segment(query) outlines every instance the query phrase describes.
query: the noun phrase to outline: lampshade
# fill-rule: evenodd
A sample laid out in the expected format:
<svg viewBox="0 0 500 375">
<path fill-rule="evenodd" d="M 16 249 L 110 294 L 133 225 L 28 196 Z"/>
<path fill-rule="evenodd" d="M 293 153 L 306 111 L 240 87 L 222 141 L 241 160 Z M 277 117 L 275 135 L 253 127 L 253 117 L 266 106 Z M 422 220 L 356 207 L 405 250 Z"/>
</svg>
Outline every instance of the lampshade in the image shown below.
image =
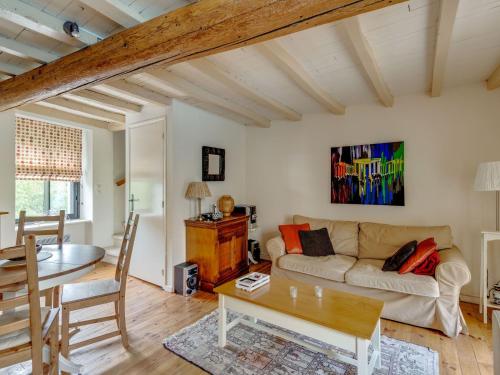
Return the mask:
<svg viewBox="0 0 500 375">
<path fill-rule="evenodd" d="M 475 180 L 474 186 L 474 190 L 479 191 L 500 191 L 500 160 L 495 162 L 489 162 L 481 163 L 478 167 Z"/>
<path fill-rule="evenodd" d="M 211 197 L 211 194 L 206 182 L 191 182 L 188 186 L 185 196 L 187 199 L 202 198 Z"/>
</svg>

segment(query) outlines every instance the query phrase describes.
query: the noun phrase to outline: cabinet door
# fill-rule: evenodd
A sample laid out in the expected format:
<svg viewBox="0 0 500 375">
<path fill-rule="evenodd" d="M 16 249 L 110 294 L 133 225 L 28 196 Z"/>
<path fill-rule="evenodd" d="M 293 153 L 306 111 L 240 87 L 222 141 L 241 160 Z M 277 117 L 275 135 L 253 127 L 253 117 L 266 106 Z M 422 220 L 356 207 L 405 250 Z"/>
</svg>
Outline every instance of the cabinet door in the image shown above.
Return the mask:
<svg viewBox="0 0 500 375">
<path fill-rule="evenodd" d="M 233 252 L 233 270 L 240 269 L 247 266 L 247 260 L 248 256 L 247 249 L 247 236 L 244 228 L 242 228 L 236 232 L 233 238 L 233 245 L 234 243 Z"/>
<path fill-rule="evenodd" d="M 234 252 L 234 236 L 230 233 L 224 233 L 219 235 L 218 241 L 219 241 L 218 251 L 219 269 L 219 279 L 223 278 L 227 276 L 232 273 L 235 267 L 233 252 Z"/>
<path fill-rule="evenodd" d="M 246 233 L 245 231 L 246 227 L 238 224 L 238 225 L 231 226 L 219 229 L 218 240 L 219 244 L 218 248 L 219 252 L 219 279 L 223 279 L 238 271 L 246 261 Z"/>
</svg>

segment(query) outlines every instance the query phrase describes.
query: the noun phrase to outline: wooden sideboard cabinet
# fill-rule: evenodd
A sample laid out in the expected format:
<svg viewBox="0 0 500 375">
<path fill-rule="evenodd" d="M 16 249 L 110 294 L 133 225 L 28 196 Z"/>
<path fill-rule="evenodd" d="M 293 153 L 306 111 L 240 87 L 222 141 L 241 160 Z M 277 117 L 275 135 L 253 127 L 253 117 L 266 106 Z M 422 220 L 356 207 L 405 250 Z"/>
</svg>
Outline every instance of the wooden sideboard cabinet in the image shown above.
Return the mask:
<svg viewBox="0 0 500 375">
<path fill-rule="evenodd" d="M 186 253 L 187 261 L 195 263 L 199 265 L 200 289 L 202 290 L 212 292 L 213 288 L 223 283 L 245 274 L 249 272 L 248 259 L 248 216 L 231 216 L 216 222 L 212 222 L 191 220 L 185 220 L 186 230 Z"/>
</svg>

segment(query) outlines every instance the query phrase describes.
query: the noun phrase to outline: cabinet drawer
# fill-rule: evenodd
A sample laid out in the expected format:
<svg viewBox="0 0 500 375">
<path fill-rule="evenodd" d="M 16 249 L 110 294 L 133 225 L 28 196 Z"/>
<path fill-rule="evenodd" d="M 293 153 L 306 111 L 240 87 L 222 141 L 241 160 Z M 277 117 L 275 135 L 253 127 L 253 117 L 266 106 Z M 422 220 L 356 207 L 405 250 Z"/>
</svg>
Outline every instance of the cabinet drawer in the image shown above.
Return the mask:
<svg viewBox="0 0 500 375">
<path fill-rule="evenodd" d="M 229 241 L 234 237 L 241 237 L 245 235 L 246 231 L 246 226 L 239 225 L 237 226 L 230 226 L 218 229 L 218 238 L 219 242 L 224 242 Z"/>
</svg>

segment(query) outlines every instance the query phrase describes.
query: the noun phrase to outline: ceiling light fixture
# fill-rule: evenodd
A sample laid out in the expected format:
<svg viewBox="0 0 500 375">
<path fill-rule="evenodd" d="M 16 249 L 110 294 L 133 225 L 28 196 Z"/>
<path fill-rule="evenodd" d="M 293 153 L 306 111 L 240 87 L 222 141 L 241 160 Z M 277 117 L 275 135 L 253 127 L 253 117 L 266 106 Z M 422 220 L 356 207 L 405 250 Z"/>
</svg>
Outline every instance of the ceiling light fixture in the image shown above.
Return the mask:
<svg viewBox="0 0 500 375">
<path fill-rule="evenodd" d="M 79 33 L 79 27 L 77 23 L 75 22 L 70 21 L 66 21 L 63 26 L 63 28 L 66 34 L 70 35 L 70 36 L 75 38 L 79 38 L 80 34 Z"/>
</svg>

